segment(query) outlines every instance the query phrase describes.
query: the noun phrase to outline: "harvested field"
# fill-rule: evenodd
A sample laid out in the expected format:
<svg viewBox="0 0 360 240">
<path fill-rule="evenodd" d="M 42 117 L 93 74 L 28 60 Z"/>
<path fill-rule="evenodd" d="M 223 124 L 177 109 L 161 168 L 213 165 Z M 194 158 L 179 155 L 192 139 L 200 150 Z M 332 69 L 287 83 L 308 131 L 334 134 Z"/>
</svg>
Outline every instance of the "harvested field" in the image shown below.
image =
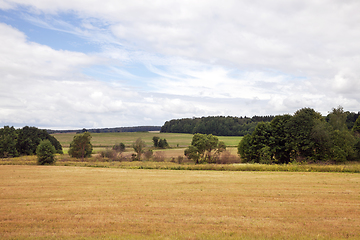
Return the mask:
<svg viewBox="0 0 360 240">
<path fill-rule="evenodd" d="M 113 169 L 48 166 L 0 166 L 0 239 L 77 238 L 170 239 L 342 239 L 360 239 L 360 175 L 344 173 L 254 172 L 181 171 Z"/>
</svg>

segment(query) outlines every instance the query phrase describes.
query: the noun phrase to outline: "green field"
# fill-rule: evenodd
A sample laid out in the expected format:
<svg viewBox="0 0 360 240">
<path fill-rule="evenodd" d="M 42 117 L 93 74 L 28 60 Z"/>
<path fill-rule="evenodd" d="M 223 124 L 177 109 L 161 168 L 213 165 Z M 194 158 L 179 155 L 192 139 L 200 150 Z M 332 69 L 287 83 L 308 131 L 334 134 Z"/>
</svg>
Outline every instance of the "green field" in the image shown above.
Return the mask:
<svg viewBox="0 0 360 240">
<path fill-rule="evenodd" d="M 46 166 L 0 166 L 0 239 L 195 239 L 359 239 L 360 233 L 360 175 L 341 173 L 305 173 L 259 172 L 181 171 L 116 169 Z"/>
<path fill-rule="evenodd" d="M 163 133 L 155 132 L 122 132 L 118 133 L 91 133 L 92 139 L 91 141 L 94 147 L 103 147 L 112 146 L 121 142 L 125 144 L 129 148 L 138 137 L 144 140 L 147 146 L 153 146 L 152 138 L 155 136 L 166 139 L 170 147 L 186 147 L 190 145 L 192 140 L 192 134 Z M 64 148 L 69 147 L 75 133 L 63 133 L 59 134 L 52 134 L 61 144 Z M 219 136 L 219 141 L 224 141 L 227 146 L 237 146 L 240 141 L 242 137 L 236 136 Z"/>
</svg>

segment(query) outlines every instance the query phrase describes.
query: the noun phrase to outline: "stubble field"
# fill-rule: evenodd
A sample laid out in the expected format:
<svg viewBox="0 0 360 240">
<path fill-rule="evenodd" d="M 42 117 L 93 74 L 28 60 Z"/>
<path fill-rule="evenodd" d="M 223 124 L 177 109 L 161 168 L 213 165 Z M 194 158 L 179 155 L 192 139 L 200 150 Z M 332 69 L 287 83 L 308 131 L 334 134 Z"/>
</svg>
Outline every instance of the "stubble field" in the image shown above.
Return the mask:
<svg viewBox="0 0 360 240">
<path fill-rule="evenodd" d="M 360 239 L 360 174 L 343 173 L 253 172 L 144 170 L 89 168 L 53 166 L 0 166 L 0 239 L 82 238 L 158 239 L 344 239 Z"/>
</svg>

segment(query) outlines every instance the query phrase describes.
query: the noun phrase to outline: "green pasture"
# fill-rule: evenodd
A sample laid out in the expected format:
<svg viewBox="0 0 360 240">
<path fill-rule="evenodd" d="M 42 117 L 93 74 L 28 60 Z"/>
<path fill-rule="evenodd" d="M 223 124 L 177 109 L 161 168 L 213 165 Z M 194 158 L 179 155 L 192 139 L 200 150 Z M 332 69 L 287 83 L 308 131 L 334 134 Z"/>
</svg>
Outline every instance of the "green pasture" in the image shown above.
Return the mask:
<svg viewBox="0 0 360 240">
<path fill-rule="evenodd" d="M 193 135 L 192 134 L 172 133 L 146 132 L 121 132 L 117 133 L 91 133 L 92 138 L 91 142 L 94 147 L 110 147 L 116 144 L 123 143 L 129 148 L 138 137 L 145 141 L 146 145 L 149 147 L 153 145 L 152 138 L 155 136 L 166 139 L 170 147 L 178 147 L 183 148 L 189 146 L 191 143 Z M 61 133 L 59 134 L 52 134 L 61 144 L 64 148 L 68 148 L 75 134 L 76 133 Z M 219 136 L 219 141 L 224 141 L 227 146 L 237 146 L 240 141 L 242 137 L 238 136 Z"/>
</svg>

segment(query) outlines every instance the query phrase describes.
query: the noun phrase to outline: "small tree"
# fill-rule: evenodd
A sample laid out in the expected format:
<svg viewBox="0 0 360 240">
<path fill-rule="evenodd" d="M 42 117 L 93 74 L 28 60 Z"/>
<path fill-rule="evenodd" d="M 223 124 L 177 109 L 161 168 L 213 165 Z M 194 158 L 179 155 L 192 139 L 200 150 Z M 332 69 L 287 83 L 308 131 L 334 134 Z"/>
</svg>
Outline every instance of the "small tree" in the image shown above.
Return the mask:
<svg viewBox="0 0 360 240">
<path fill-rule="evenodd" d="M 156 136 L 155 135 L 152 139 L 154 146 L 154 147 L 158 147 L 158 145 L 160 138 Z"/>
<path fill-rule="evenodd" d="M 55 162 L 54 155 L 56 153 L 56 149 L 55 148 L 51 143 L 50 141 L 46 139 L 41 141 L 36 150 L 36 154 L 38 158 L 38 163 L 39 165 L 52 164 Z"/>
<path fill-rule="evenodd" d="M 158 147 L 160 148 L 164 148 L 163 149 L 168 147 L 168 143 L 167 143 L 166 139 L 159 139 L 158 143 Z"/>
<path fill-rule="evenodd" d="M 121 153 L 125 151 L 125 144 L 123 143 L 119 143 L 121 144 L 116 144 L 113 146 L 113 150 L 115 150 L 117 152 Z"/>
<path fill-rule="evenodd" d="M 141 156 L 144 151 L 145 146 L 146 146 L 144 141 L 140 138 L 138 138 L 133 144 L 133 148 L 136 153 L 137 153 L 137 160 L 141 161 Z"/>
<path fill-rule="evenodd" d="M 90 157 L 93 149 L 92 145 L 90 141 L 91 140 L 91 136 L 90 133 L 86 132 L 81 134 L 76 134 L 73 139 L 73 140 L 70 145 L 69 154 L 72 157 L 78 158 L 82 158 L 83 161 L 85 157 Z"/>
</svg>

